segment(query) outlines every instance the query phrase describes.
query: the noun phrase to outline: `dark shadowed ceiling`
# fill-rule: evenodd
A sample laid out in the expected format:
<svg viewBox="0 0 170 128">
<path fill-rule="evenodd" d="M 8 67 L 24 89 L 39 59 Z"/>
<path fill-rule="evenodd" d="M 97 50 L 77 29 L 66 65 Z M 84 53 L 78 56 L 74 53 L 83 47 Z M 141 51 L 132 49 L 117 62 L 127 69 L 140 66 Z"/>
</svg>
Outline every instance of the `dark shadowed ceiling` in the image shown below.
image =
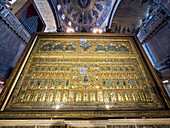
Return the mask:
<svg viewBox="0 0 170 128">
<path fill-rule="evenodd" d="M 155 3 L 154 5 L 153 0 L 122 0 L 119 5 L 113 19 L 112 24 L 112 31 L 115 33 L 136 33 L 138 29 L 142 24 L 143 20 L 149 17 L 150 12 L 152 11 L 155 6 Z"/>
</svg>

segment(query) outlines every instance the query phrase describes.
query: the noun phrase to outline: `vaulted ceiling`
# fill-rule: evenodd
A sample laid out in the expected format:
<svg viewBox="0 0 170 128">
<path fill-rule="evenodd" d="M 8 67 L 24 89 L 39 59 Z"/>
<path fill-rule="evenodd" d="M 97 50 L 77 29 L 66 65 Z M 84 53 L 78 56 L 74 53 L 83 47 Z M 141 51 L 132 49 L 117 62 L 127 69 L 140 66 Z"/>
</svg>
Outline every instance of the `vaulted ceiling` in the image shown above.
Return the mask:
<svg viewBox="0 0 170 128">
<path fill-rule="evenodd" d="M 117 9 L 112 22 L 112 32 L 117 33 L 137 33 L 138 30 L 144 20 L 145 19 L 149 17 L 149 15 L 156 6 L 156 4 L 152 1 L 154 0 L 121 0 L 121 1 Z"/>
<path fill-rule="evenodd" d="M 68 27 L 70 27 L 74 29 L 74 30 L 78 32 L 82 30 L 83 28 L 87 30 L 88 31 L 92 30 L 92 28 L 97 27 L 104 28 L 107 24 L 109 17 L 116 1 L 117 0 L 48 0 L 51 2 L 51 6 L 54 10 L 54 14 L 59 20 L 63 30 L 64 30 Z"/>
<path fill-rule="evenodd" d="M 39 10 L 46 22 L 47 27 L 46 30 L 47 32 L 52 31 L 56 31 L 56 29 L 61 29 L 61 31 L 65 31 L 68 27 L 73 28 L 76 32 L 80 32 L 84 28 L 88 32 L 92 31 L 93 28 L 100 28 L 104 30 L 105 32 L 106 25 L 112 32 L 117 33 L 137 33 L 137 32 L 143 21 L 143 19 L 147 18 L 154 7 L 153 0 L 42 0 L 34 0 Z M 48 3 L 50 5 L 47 5 L 47 1 Z"/>
</svg>

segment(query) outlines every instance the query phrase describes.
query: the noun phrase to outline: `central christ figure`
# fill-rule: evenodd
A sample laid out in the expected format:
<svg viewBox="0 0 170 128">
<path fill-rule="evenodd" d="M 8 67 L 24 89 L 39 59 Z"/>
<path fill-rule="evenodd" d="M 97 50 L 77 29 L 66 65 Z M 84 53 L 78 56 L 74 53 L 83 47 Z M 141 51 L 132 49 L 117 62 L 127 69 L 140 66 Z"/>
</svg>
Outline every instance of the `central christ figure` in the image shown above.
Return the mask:
<svg viewBox="0 0 170 128">
<path fill-rule="evenodd" d="M 83 76 L 84 77 L 84 81 L 83 79 L 84 83 L 86 83 L 88 82 L 88 78 L 87 75 Z"/>
</svg>

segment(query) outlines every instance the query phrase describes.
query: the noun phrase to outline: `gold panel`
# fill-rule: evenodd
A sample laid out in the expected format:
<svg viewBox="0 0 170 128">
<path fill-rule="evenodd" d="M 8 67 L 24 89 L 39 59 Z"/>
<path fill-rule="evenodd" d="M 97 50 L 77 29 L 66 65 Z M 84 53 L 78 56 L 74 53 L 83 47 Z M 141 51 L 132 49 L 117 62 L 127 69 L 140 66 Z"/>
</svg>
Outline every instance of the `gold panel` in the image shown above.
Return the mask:
<svg viewBox="0 0 170 128">
<path fill-rule="evenodd" d="M 18 69 L 18 72 L 14 79 L 10 86 L 15 87 L 13 92 L 5 109 L 6 111 L 13 110 L 26 110 L 33 111 L 31 110 L 46 111 L 61 111 L 81 110 L 88 111 L 89 118 L 90 116 L 90 110 L 100 110 L 99 116 L 103 114 L 107 117 L 111 117 L 104 113 L 105 110 L 136 110 L 165 109 L 165 103 L 158 93 L 157 87 L 159 83 L 156 83 L 155 79 L 156 79 L 154 72 L 150 72 L 154 69 L 149 70 L 146 61 L 140 51 L 139 46 L 132 36 L 115 36 L 111 34 L 94 35 L 86 34 L 72 34 L 74 35 L 66 34 L 41 34 L 31 42 L 25 52 L 25 57 L 23 54 L 23 61 Z M 63 112 L 61 117 L 66 117 L 69 115 Z M 73 117 L 78 114 L 81 118 L 80 113 L 76 113 Z M 94 115 L 94 111 L 91 114 Z"/>
</svg>

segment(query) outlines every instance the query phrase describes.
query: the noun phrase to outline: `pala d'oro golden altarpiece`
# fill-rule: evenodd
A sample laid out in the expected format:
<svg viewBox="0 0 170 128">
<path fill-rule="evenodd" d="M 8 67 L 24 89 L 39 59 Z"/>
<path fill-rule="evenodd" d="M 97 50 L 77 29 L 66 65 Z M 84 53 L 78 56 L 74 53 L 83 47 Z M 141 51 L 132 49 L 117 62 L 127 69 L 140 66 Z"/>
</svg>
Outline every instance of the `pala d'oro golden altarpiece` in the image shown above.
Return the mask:
<svg viewBox="0 0 170 128">
<path fill-rule="evenodd" d="M 134 36 L 122 36 L 110 34 L 99 34 L 94 35 L 88 34 L 58 34 L 37 34 L 27 47 L 16 68 L 11 79 L 13 78 L 12 82 L 8 82 L 8 86 L 12 86 L 10 98 L 6 100 L 4 110 L 7 111 L 0 114 L 1 117 L 6 117 L 18 114 L 16 117 L 38 117 L 71 118 L 80 118 L 87 117 L 85 118 L 116 117 L 123 117 L 158 116 L 169 115 L 169 110 L 168 113 L 165 109 L 168 103 L 163 92 L 161 96 L 160 96 L 157 89 L 159 86 L 158 79 L 156 75 L 142 50 L 141 46 Z M 164 110 L 161 112 L 157 112 L 153 110 Z"/>
</svg>

